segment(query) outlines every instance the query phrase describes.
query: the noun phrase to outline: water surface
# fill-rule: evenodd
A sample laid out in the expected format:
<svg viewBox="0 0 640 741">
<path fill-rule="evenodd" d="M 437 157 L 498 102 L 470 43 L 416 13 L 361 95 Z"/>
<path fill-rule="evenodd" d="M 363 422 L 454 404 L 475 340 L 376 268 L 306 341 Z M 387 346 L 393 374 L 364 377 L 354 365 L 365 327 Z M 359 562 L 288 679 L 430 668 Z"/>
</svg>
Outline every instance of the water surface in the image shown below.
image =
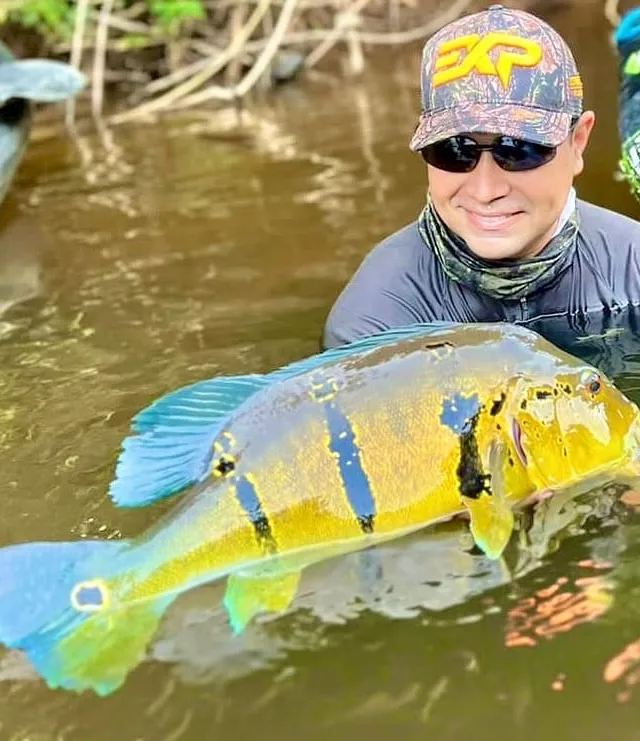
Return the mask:
<svg viewBox="0 0 640 741">
<path fill-rule="evenodd" d="M 407 149 L 417 110 L 418 49 L 379 57 L 364 80 L 346 84 L 335 77 L 287 88 L 252 113 L 241 138 L 215 136 L 207 117 L 125 128 L 72 140 L 35 137 L 2 214 L 0 226 L 0 489 L 3 493 L 0 543 L 136 535 L 166 507 L 135 511 L 115 510 L 105 494 L 120 443 L 136 410 L 173 388 L 216 374 L 268 370 L 315 351 L 330 304 L 365 254 L 379 239 L 413 219 L 424 203 L 424 165 Z M 611 488 L 597 495 L 569 502 L 550 520 L 559 535 L 541 537 L 526 549 L 513 542 L 507 564 L 521 577 L 513 582 L 500 566 L 469 554 L 465 527 L 449 527 L 381 548 L 382 579 L 367 587 L 357 557 L 344 557 L 309 570 L 293 608 L 284 616 L 256 622 L 241 639 L 232 639 L 220 606 L 222 585 L 210 585 L 186 595 L 171 608 L 146 662 L 108 699 L 49 691 L 14 653 L 0 655 L 0 739 L 40 741 L 255 739 L 350 739 L 354 733 L 381 740 L 401 731 L 410 738 L 484 739 L 640 739 L 640 621 L 640 575 L 636 566 L 640 515 Z M 615 61 L 599 4 L 589 3 L 549 16 L 570 39 L 582 67 L 588 104 L 596 107 L 598 120 L 578 194 L 637 217 L 640 208 L 614 176 L 617 159 Z M 622 337 L 608 336 L 605 345 L 617 347 L 614 378 L 640 402 L 639 344 L 627 329 Z"/>
</svg>

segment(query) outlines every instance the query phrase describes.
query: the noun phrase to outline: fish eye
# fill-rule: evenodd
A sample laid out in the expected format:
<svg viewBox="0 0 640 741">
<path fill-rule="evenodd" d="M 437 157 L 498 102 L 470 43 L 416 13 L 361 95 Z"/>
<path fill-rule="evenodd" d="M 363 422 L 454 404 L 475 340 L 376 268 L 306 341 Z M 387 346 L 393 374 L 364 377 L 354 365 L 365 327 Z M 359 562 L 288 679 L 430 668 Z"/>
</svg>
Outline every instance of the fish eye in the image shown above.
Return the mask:
<svg viewBox="0 0 640 741">
<path fill-rule="evenodd" d="M 588 390 L 591 394 L 598 394 L 602 387 L 601 379 L 599 374 L 594 372 L 589 371 L 585 373 L 582 380 L 584 384 Z"/>
</svg>

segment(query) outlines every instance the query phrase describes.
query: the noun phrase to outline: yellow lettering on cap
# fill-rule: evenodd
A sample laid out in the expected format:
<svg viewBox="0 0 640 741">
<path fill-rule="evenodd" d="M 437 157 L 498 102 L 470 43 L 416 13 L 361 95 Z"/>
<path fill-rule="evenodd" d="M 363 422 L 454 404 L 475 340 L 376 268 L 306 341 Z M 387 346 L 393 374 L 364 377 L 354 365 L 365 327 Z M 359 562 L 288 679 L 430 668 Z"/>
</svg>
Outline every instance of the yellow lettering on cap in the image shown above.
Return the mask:
<svg viewBox="0 0 640 741">
<path fill-rule="evenodd" d="M 491 32 L 483 37 L 473 34 L 443 42 L 438 48 L 434 67 L 436 71 L 431 82 L 434 87 L 465 77 L 475 69 L 479 74 L 494 75 L 499 78 L 504 88 L 508 88 L 512 72 L 513 66 L 532 67 L 538 64 L 542 58 L 542 47 L 538 42 L 504 32 Z M 520 51 L 510 51 L 500 50 L 495 65 L 488 54 L 495 47 L 513 47 Z M 465 50 L 467 55 L 462 56 Z"/>
<path fill-rule="evenodd" d="M 582 98 L 583 96 L 583 86 L 581 78 L 579 75 L 574 75 L 569 78 L 569 88 L 571 92 L 575 97 Z"/>
</svg>

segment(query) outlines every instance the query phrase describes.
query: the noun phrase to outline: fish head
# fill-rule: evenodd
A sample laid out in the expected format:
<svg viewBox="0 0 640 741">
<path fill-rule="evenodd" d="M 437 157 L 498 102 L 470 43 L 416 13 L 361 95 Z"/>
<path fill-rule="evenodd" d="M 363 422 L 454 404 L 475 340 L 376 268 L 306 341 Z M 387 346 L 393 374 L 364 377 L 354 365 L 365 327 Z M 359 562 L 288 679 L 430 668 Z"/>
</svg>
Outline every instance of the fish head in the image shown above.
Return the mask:
<svg viewBox="0 0 640 741">
<path fill-rule="evenodd" d="M 590 366 L 581 365 L 576 367 L 564 366 L 547 379 L 519 377 L 506 424 L 511 438 L 513 449 L 536 489 L 552 488 L 569 484 L 624 465 L 637 457 L 640 450 L 640 410 L 601 372 Z"/>
</svg>

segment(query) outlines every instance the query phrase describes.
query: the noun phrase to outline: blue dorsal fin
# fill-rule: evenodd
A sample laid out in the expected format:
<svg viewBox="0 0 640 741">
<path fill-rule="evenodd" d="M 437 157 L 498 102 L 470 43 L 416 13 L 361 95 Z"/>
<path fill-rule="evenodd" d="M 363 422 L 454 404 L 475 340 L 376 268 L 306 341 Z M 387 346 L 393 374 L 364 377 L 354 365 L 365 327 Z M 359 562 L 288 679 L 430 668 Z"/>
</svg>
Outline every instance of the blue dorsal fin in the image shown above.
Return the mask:
<svg viewBox="0 0 640 741">
<path fill-rule="evenodd" d="M 182 423 L 189 427 L 206 428 L 210 430 L 218 420 L 223 420 L 235 409 L 248 398 L 269 384 L 267 377 L 259 373 L 237 376 L 224 376 L 199 382 L 183 387 L 160 398 L 134 416 L 132 426 L 135 432 L 142 433 L 168 426 L 172 431 Z"/>
<path fill-rule="evenodd" d="M 212 458 L 213 443 L 219 431 L 231 414 L 248 399 L 266 387 L 323 366 L 408 338 L 440 332 L 454 325 L 445 322 L 419 325 L 386 331 L 290 364 L 265 375 L 255 374 L 215 378 L 196 383 L 165 395 L 137 414 L 132 423 L 133 434 L 124 440 L 109 494 L 116 505 L 126 507 L 144 506 L 174 494 L 201 480 L 208 473 Z"/>
<path fill-rule="evenodd" d="M 399 341 L 421 336 L 425 336 L 450 330 L 459 325 L 458 323 L 442 322 L 421 323 L 384 331 L 320 353 L 305 359 L 290 364 L 268 374 L 267 378 L 273 381 L 286 379 L 335 362 L 389 345 Z"/>
<path fill-rule="evenodd" d="M 137 414 L 133 419 L 132 428 L 136 434 L 125 439 L 116 468 L 116 475 L 110 486 L 109 495 L 118 506 L 129 507 L 143 506 L 167 497 L 200 480 L 207 471 L 211 459 L 213 442 L 220 427 L 230 414 L 248 398 L 270 383 L 267 377 L 256 374 L 242 376 L 224 377 L 199 382 L 165 395 Z"/>
</svg>

